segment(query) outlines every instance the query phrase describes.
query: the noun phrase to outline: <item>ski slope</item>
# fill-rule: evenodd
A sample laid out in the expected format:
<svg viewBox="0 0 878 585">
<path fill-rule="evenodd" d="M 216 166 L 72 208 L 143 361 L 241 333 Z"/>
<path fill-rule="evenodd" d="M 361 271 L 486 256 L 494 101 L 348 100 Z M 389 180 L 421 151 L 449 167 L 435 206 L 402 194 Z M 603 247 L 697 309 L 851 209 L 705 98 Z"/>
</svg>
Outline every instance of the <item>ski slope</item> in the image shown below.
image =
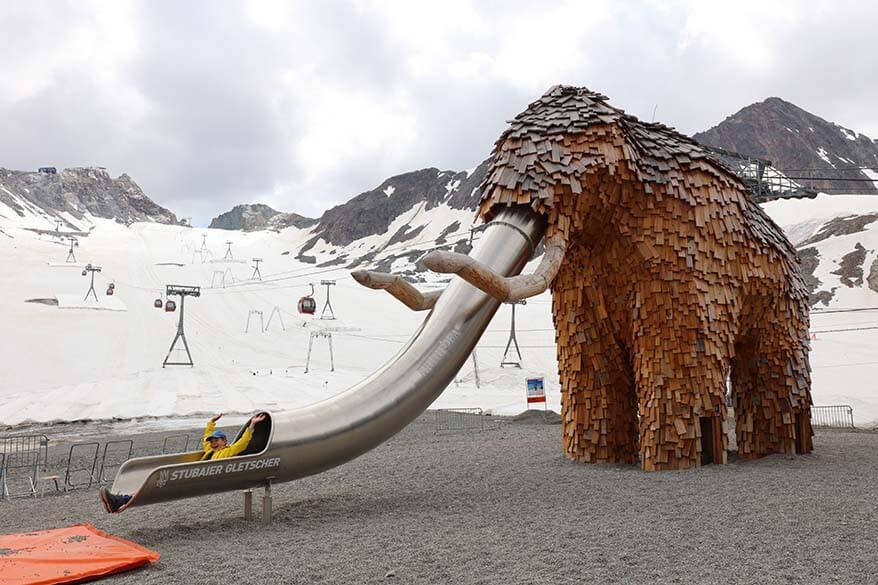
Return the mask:
<svg viewBox="0 0 878 585">
<path fill-rule="evenodd" d="M 244 413 L 259 409 L 278 410 L 296 408 L 344 390 L 391 358 L 421 323 L 423 315 L 411 312 L 384 292 L 360 288 L 341 265 L 322 268 L 293 259 L 312 231 L 290 228 L 279 232 L 236 232 L 139 223 L 126 227 L 109 220 L 90 218 L 83 228 L 94 227 L 76 249 L 77 267 L 64 266 L 68 245 L 24 228 L 55 229 L 48 219 L 6 221 L 0 216 L 0 279 L 0 313 L 5 326 L 0 348 L 0 425 L 66 420 L 180 416 L 219 412 Z M 559 410 L 560 399 L 549 294 L 544 294 L 517 308 L 516 319 L 524 369 L 499 367 L 509 330 L 510 307 L 502 307 L 475 350 L 481 385 L 477 389 L 471 360 L 433 407 L 478 407 L 497 414 L 515 414 L 525 409 L 525 377 L 545 376 L 549 409 Z M 878 370 L 878 330 L 831 332 L 878 325 L 878 311 L 812 314 L 812 329 L 818 333 L 812 342 L 813 394 L 815 404 L 852 404 L 857 424 L 878 425 L 878 393 L 870 385 Z M 800 242 L 833 216 L 878 211 L 878 199 L 835 196 L 820 206 L 822 196 L 815 200 L 786 200 L 766 204 L 766 210 Z M 152 306 L 166 284 L 202 285 L 202 297 L 186 299 L 185 329 L 196 367 L 160 367 L 177 328 L 178 313 L 167 313 Z M 433 238 L 453 221 L 471 222 L 471 212 L 438 207 L 428 210 L 412 209 L 385 234 L 354 242 L 346 248 L 353 258 L 396 232 L 400 225 L 428 226 L 416 240 Z M 101 305 L 108 282 L 116 284 L 113 300 L 126 310 L 65 309 L 24 300 L 84 297 L 89 281 L 80 274 L 85 262 L 102 266 L 95 285 Z M 870 250 L 878 250 L 878 234 L 868 227 L 866 232 L 831 238 L 818 244 L 827 265 L 819 268 L 821 279 L 832 279 L 832 262 L 861 242 Z M 336 279 L 330 293 L 336 320 L 298 315 L 296 303 L 314 281 L 319 314 L 325 302 L 326 288 L 319 286 L 320 279 Z M 878 308 L 878 294 L 865 287 L 839 290 L 829 307 Z M 331 328 L 336 370 L 331 371 L 327 339 L 315 337 L 309 373 L 303 372 L 311 333 Z M 262 311 L 265 321 L 276 307 L 286 329 L 275 314 L 267 331 L 259 331 L 258 317 L 251 315 L 250 332 L 244 333 L 249 311 Z M 342 252 L 321 242 L 309 252 L 323 262 Z M 250 281 L 253 257 L 260 257 L 263 281 Z M 227 240 L 232 242 L 233 261 L 223 261 Z M 411 268 L 400 259 L 394 269 Z M 209 253 L 199 253 L 203 240 Z"/>
</svg>

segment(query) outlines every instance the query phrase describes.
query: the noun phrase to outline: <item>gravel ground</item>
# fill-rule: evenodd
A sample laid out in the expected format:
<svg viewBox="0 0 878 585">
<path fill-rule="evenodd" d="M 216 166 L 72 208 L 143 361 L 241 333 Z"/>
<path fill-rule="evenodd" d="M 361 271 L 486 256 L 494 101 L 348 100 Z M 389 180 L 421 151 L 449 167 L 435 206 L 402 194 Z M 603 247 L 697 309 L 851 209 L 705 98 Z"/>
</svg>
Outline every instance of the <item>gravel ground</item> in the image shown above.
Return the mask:
<svg viewBox="0 0 878 585">
<path fill-rule="evenodd" d="M 106 579 L 107 583 L 485 583 L 878 583 L 878 433 L 822 432 L 815 437 L 815 453 L 805 456 L 776 456 L 689 471 L 646 474 L 628 466 L 574 464 L 561 455 L 558 425 L 521 424 L 495 419 L 484 431 L 435 432 L 435 426 L 420 420 L 379 448 L 346 465 L 311 478 L 274 487 L 274 524 L 243 521 L 241 493 L 229 493 L 134 509 L 118 516 L 105 514 L 94 489 L 44 497 L 0 502 L 0 532 L 9 533 L 88 523 L 161 552 L 162 559 L 153 566 Z M 160 446 L 164 432 L 138 436 Z"/>
</svg>

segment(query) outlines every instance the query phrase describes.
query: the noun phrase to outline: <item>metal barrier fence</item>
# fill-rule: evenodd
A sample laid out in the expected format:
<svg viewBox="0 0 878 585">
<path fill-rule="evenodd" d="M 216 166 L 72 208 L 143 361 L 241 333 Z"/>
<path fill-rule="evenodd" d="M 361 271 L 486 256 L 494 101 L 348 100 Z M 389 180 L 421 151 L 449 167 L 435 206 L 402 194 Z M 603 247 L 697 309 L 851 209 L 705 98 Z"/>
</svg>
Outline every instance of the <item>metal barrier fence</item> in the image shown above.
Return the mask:
<svg viewBox="0 0 878 585">
<path fill-rule="evenodd" d="M 111 482 L 112 478 L 105 477 L 107 470 L 116 470 L 126 461 L 131 458 L 133 447 L 133 440 L 116 440 L 107 442 L 104 446 L 98 478 L 99 483 L 103 484 Z"/>
<path fill-rule="evenodd" d="M 846 428 L 854 428 L 853 410 L 850 405 L 829 405 L 827 406 L 812 406 L 811 411 L 811 422 L 813 427 Z"/>
<path fill-rule="evenodd" d="M 0 451 L 3 455 L 3 463 L 0 469 L 0 478 L 2 478 L 2 489 L 0 489 L 0 497 L 36 496 L 39 473 L 45 469 L 48 456 L 48 438 L 44 435 L 25 435 L 0 438 Z"/>
<path fill-rule="evenodd" d="M 455 408 L 453 409 L 438 409 L 427 411 L 435 416 L 435 428 L 437 432 L 444 431 L 480 431 L 484 430 L 484 414 L 482 408 Z"/>
<path fill-rule="evenodd" d="M 162 445 L 161 455 L 176 453 L 182 453 L 188 451 L 189 435 L 180 434 L 182 435 L 170 435 L 164 438 Z"/>
<path fill-rule="evenodd" d="M 51 463 L 49 459 L 49 439 L 44 435 L 32 435 L 0 437 L 0 500 L 23 496 L 43 496 L 47 487 L 67 491 L 111 483 L 119 467 L 133 457 L 176 453 L 201 448 L 201 433 L 197 435 L 177 434 L 136 443 L 131 439 L 114 440 L 103 443 L 96 441 L 71 444 L 65 453 L 53 447 Z M 50 476 L 49 469 L 53 470 Z"/>
<path fill-rule="evenodd" d="M 67 467 L 65 474 L 64 485 L 65 491 L 73 489 L 91 487 L 92 484 L 98 481 L 96 474 L 98 455 L 100 448 L 100 442 L 89 442 L 72 444 L 68 452 Z"/>
</svg>

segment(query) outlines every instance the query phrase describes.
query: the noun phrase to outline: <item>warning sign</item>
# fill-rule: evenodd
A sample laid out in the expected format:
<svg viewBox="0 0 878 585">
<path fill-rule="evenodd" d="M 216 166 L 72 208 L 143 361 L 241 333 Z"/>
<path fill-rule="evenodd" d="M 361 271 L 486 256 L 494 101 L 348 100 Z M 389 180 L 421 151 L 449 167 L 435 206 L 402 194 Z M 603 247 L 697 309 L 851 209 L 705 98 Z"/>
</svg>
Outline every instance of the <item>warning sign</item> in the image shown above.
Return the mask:
<svg viewBox="0 0 878 585">
<path fill-rule="evenodd" d="M 527 404 L 536 403 L 546 403 L 546 397 L 544 385 L 544 377 L 537 377 L 535 378 L 526 378 L 527 400 Z"/>
</svg>

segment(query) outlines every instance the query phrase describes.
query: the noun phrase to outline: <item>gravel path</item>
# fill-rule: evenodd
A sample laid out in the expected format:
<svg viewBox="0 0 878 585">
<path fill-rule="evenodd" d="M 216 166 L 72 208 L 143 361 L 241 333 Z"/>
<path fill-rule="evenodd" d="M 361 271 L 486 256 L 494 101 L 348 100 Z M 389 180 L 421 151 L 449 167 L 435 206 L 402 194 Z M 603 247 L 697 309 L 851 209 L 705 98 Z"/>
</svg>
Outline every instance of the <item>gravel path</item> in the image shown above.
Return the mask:
<svg viewBox="0 0 878 585">
<path fill-rule="evenodd" d="M 106 579 L 110 584 L 145 583 L 516 583 L 878 583 L 878 433 L 818 433 L 813 455 L 769 458 L 681 472 L 645 473 L 628 466 L 570 464 L 561 455 L 558 425 L 526 425 L 498 419 L 484 432 L 436 433 L 428 423 L 415 424 L 378 449 L 346 465 L 311 478 L 274 487 L 274 525 L 242 521 L 242 495 L 230 493 L 139 508 L 112 517 L 104 513 L 95 490 L 0 503 L 0 533 L 20 532 L 86 522 L 159 551 L 163 558 L 154 566 Z M 149 436 L 160 443 L 161 433 Z"/>
</svg>

